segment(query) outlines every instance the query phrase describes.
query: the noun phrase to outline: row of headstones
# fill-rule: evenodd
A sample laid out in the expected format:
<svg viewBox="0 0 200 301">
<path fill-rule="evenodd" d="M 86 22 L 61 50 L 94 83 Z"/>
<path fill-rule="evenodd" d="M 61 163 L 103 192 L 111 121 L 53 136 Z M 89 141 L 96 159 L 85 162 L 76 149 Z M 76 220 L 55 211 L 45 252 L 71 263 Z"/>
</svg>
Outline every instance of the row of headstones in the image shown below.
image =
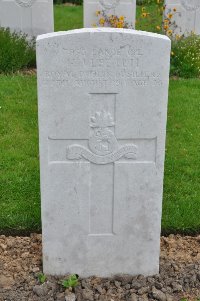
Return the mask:
<svg viewBox="0 0 200 301">
<path fill-rule="evenodd" d="M 35 36 L 54 31 L 53 4 L 53 0 L 0 0 L 0 27 L 8 27 L 12 30 L 21 31 L 31 36 Z M 84 27 L 89 28 L 94 24 L 97 23 L 97 17 L 95 17 L 95 11 L 100 11 L 104 10 L 107 14 L 123 15 L 128 23 L 134 28 L 135 23 L 136 5 L 136 0 L 84 0 Z M 193 32 L 200 34 L 200 0 L 166 0 L 165 3 L 167 12 L 176 8 L 176 12 L 173 17 L 173 22 L 175 22 L 177 26 L 174 32 L 177 34 L 183 34 Z"/>
<path fill-rule="evenodd" d="M 200 0 L 165 0 L 163 19 L 168 18 L 168 15 L 172 13 L 173 15 L 172 20 L 172 24 L 173 34 L 183 35 L 184 34 L 186 35 L 192 32 L 200 35 Z M 127 22 L 130 26 L 134 28 L 135 26 L 136 4 L 136 0 L 116 0 L 112 1 L 100 0 L 85 0 L 84 17 L 84 27 L 91 27 L 92 24 L 96 24 L 97 20 L 94 15 L 95 10 L 104 10 L 108 15 L 113 14 L 119 16 L 124 16 Z"/>
</svg>

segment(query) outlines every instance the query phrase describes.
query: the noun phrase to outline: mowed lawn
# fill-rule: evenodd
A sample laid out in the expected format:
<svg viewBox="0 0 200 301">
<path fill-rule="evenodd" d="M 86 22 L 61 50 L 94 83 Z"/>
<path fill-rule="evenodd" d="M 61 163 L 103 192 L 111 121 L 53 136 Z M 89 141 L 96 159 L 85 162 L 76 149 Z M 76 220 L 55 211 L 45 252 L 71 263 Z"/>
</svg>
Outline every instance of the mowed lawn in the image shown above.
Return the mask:
<svg viewBox="0 0 200 301">
<path fill-rule="evenodd" d="M 0 75 L 0 233 L 27 233 L 33 231 L 40 231 L 41 227 L 40 216 L 39 162 L 38 143 L 37 100 L 36 75 Z M 163 233 L 195 233 L 200 231 L 200 126 L 199 118 L 200 104 L 200 80 L 196 79 L 186 80 L 170 80 L 169 102 L 167 136 L 164 190 L 163 212 L 162 229 Z M 82 27 L 82 7 L 57 6 L 55 8 L 55 30 L 65 30 Z M 157 24 L 157 20 L 152 26 L 151 31 Z M 137 15 L 142 10 L 140 6 Z"/>
</svg>

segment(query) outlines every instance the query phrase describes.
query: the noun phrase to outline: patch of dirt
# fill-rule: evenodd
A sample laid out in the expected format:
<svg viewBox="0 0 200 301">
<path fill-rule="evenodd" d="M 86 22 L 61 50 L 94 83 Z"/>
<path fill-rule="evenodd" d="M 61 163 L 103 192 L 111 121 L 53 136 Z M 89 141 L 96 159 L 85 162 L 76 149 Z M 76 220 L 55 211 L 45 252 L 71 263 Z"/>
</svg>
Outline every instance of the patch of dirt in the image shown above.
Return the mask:
<svg viewBox="0 0 200 301">
<path fill-rule="evenodd" d="M 26 69 L 18 71 L 17 74 L 28 75 L 36 75 L 37 73 L 37 69 L 33 68 L 31 69 Z"/>
<path fill-rule="evenodd" d="M 15 237 L 0 235 L 0 301 L 91 301 L 95 300 L 104 301 L 151 301 L 155 300 L 162 301 L 177 301 L 185 298 L 189 301 L 197 301 L 200 297 L 200 235 L 196 237 L 173 235 L 161 238 L 160 274 L 153 277 L 145 277 L 141 276 L 134 277 L 127 275 L 117 275 L 112 278 L 104 278 L 92 277 L 79 280 L 79 285 L 74 289 L 70 290 L 66 290 L 61 286 L 60 281 L 65 278 L 48 276 L 45 282 L 41 284 L 38 279 L 38 274 L 42 272 L 41 234 L 31 234 L 31 237 Z"/>
</svg>

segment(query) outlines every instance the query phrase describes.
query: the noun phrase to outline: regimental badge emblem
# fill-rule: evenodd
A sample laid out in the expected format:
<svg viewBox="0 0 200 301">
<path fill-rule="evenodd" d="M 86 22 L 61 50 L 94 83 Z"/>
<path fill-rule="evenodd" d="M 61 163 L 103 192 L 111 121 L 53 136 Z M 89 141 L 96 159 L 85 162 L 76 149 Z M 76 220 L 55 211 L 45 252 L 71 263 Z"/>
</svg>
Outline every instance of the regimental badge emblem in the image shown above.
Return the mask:
<svg viewBox="0 0 200 301">
<path fill-rule="evenodd" d="M 18 5 L 22 7 L 27 7 L 27 8 L 32 6 L 36 0 L 15 0 Z"/>
<path fill-rule="evenodd" d="M 90 137 L 89 142 L 89 146 L 92 152 L 98 155 L 103 156 L 112 153 L 117 149 L 118 143 L 113 131 L 110 128 L 114 126 L 114 122 L 112 118 L 110 113 L 107 113 L 104 111 L 100 112 L 96 112 L 95 116 L 91 118 L 90 123 L 91 128 L 93 128 L 93 133 Z"/>
<path fill-rule="evenodd" d="M 133 144 L 118 145 L 119 144 L 115 135 L 114 132 L 115 123 L 110 113 L 103 110 L 95 113 L 95 115 L 90 118 L 90 124 L 91 132 L 88 143 L 88 148 L 80 145 L 75 144 L 68 147 L 67 152 L 67 159 L 71 160 L 76 159 L 85 159 L 93 163 L 98 164 L 105 164 L 112 163 L 118 160 L 123 157 L 127 159 L 131 159 L 135 160 L 137 157 L 137 146 Z"/>
<path fill-rule="evenodd" d="M 120 0 L 108 0 L 110 1 L 104 0 L 99 0 L 100 3 L 105 10 L 115 9 L 119 4 L 120 2 Z"/>
</svg>

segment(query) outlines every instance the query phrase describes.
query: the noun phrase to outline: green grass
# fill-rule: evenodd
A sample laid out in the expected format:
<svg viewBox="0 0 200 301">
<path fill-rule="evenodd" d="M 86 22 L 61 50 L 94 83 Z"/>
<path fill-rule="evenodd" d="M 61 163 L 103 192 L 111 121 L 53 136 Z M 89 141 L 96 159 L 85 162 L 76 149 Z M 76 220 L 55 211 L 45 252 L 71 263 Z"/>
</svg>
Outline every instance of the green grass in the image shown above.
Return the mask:
<svg viewBox="0 0 200 301">
<path fill-rule="evenodd" d="M 200 80 L 180 80 L 176 81 L 171 81 L 170 85 L 168 119 L 167 144 L 167 152 L 165 166 L 164 204 L 163 209 L 163 221 L 162 226 L 164 231 L 171 232 L 176 231 L 188 233 L 198 231 L 200 230 L 200 142 L 200 124 L 199 120 L 200 102 Z"/>
<path fill-rule="evenodd" d="M 37 101 L 36 88 L 36 77 L 19 75 L 11 76 L 2 76 L 0 78 L 0 129 L 1 133 L 0 140 L 1 171 L 0 192 L 1 197 L 0 202 L 0 228 L 2 233 L 10 229 L 11 233 L 23 232 L 39 230 L 41 226 L 40 221 L 39 165 L 38 148 Z M 163 217 L 162 227 L 163 233 L 177 232 L 194 233 L 200 230 L 200 143 L 200 125 L 199 121 L 200 99 L 200 80 L 171 80 L 170 85 L 167 138 L 167 148 L 165 170 Z"/>
<path fill-rule="evenodd" d="M 40 226 L 40 206 L 39 183 L 38 141 L 37 118 L 37 109 L 36 80 L 35 76 L 2 76 L 0 78 L 0 130 L 0 173 L 1 177 L 0 184 L 0 229 L 5 229 L 22 230 L 38 229 Z"/>
<path fill-rule="evenodd" d="M 55 31 L 64 31 L 72 29 L 82 28 L 83 26 L 83 7 L 81 6 L 71 6 L 55 5 L 54 8 L 55 29 Z"/>
</svg>

